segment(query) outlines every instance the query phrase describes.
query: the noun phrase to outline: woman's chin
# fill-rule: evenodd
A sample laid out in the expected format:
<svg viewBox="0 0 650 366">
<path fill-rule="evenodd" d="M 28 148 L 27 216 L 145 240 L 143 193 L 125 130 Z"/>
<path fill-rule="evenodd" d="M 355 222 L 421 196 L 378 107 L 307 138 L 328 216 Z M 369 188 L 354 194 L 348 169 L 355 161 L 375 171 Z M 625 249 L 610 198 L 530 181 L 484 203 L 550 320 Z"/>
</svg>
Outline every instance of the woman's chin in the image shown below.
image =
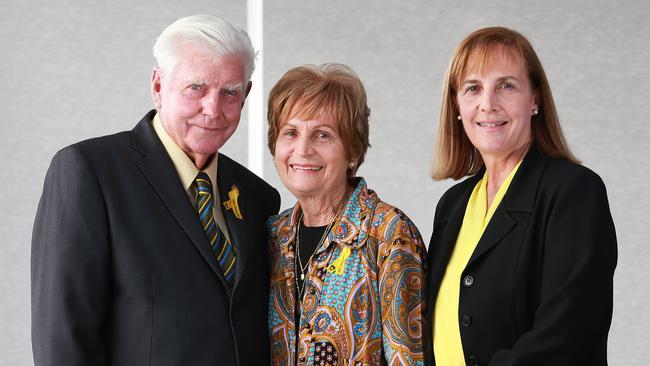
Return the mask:
<svg viewBox="0 0 650 366">
<path fill-rule="evenodd" d="M 323 186 L 318 184 L 309 183 L 301 182 L 295 182 L 293 183 L 285 184 L 285 186 L 293 195 L 299 199 L 303 197 L 311 196 L 319 194 L 323 191 Z"/>
</svg>

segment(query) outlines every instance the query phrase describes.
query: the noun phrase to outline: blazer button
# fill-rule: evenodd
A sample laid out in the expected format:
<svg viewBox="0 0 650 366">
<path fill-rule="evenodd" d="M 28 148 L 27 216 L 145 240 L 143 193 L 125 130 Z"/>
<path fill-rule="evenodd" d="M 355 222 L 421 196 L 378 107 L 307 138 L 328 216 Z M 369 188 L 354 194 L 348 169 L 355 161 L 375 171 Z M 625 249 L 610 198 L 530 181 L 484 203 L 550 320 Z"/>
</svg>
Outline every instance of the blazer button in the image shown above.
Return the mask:
<svg viewBox="0 0 650 366">
<path fill-rule="evenodd" d="M 470 356 L 468 357 L 469 365 L 475 366 L 478 366 L 479 362 L 478 357 L 474 356 Z"/>
<path fill-rule="evenodd" d="M 300 357 L 299 360 L 301 362 L 305 362 L 306 360 L 306 358 L 304 357 Z"/>
<path fill-rule="evenodd" d="M 464 314 L 461 318 L 461 323 L 464 327 L 468 327 L 472 324 L 472 320 L 470 315 Z"/>
<path fill-rule="evenodd" d="M 463 279 L 463 285 L 466 287 L 470 287 L 474 284 L 474 280 L 473 276 L 469 275 L 466 275 Z"/>
</svg>

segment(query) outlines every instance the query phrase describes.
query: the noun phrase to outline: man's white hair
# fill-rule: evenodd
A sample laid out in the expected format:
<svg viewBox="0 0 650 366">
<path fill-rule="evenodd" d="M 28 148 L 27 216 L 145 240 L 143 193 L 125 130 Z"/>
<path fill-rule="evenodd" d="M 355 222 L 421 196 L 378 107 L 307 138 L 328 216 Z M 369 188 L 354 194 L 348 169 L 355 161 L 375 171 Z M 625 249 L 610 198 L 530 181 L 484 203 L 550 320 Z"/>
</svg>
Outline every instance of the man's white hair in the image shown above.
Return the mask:
<svg viewBox="0 0 650 366">
<path fill-rule="evenodd" d="M 206 50 L 220 56 L 236 56 L 241 57 L 245 67 L 245 84 L 249 81 L 255 67 L 254 61 L 255 53 L 250 38 L 246 32 L 215 16 L 209 15 L 191 15 L 177 20 L 164 29 L 157 39 L 153 47 L 153 54 L 164 79 L 168 78 L 179 61 L 179 54 L 182 49 L 182 45 L 190 42 L 206 48 Z"/>
</svg>

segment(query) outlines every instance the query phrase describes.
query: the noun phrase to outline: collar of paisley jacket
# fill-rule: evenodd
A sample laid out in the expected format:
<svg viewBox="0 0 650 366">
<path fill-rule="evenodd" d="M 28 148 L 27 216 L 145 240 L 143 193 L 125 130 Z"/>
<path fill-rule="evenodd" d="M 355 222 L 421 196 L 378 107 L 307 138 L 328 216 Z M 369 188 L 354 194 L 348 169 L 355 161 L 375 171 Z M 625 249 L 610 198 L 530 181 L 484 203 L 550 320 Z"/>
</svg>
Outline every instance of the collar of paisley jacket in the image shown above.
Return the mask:
<svg viewBox="0 0 650 366">
<path fill-rule="evenodd" d="M 357 177 L 352 181 L 355 188 L 349 197 L 343 209 L 338 215 L 326 240 L 323 244 L 321 248 L 317 248 L 316 255 L 321 252 L 327 250 L 332 243 L 337 243 L 341 248 L 348 247 L 352 249 L 357 249 L 366 243 L 367 234 L 373 221 L 373 213 L 380 200 L 377 194 L 367 187 L 365 180 L 361 177 Z M 296 203 L 289 217 L 288 225 L 290 229 L 283 232 L 290 237 L 281 238 L 281 241 L 287 243 L 295 240 L 295 228 L 298 223 L 300 208 L 300 204 Z"/>
</svg>

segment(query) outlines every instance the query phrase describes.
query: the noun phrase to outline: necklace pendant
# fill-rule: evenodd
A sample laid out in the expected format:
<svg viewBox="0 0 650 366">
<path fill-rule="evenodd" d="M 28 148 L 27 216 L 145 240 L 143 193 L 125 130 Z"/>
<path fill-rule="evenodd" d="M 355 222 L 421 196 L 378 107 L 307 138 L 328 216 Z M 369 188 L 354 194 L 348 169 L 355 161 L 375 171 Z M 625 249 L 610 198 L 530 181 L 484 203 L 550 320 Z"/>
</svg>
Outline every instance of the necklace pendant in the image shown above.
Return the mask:
<svg viewBox="0 0 650 366">
<path fill-rule="evenodd" d="M 300 279 L 304 281 L 305 275 L 306 274 L 302 273 L 300 275 Z"/>
</svg>

